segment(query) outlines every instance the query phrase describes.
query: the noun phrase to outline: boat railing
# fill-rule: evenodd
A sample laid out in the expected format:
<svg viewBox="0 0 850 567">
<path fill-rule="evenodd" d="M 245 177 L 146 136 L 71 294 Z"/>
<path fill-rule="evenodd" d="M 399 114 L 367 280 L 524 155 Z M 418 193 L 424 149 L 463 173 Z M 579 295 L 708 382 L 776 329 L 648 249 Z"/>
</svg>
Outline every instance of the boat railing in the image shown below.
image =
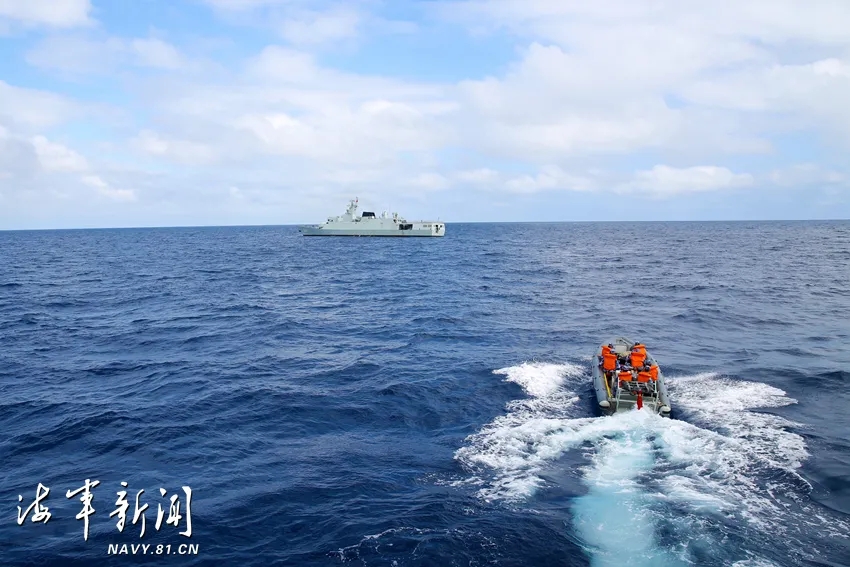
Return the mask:
<svg viewBox="0 0 850 567">
<path fill-rule="evenodd" d="M 657 381 L 644 382 L 630 381 L 626 382 L 616 379 L 615 411 L 618 411 L 621 403 L 626 401 L 630 404 L 636 404 L 639 395 L 643 404 L 651 408 L 653 412 L 657 412 L 660 405 L 660 400 Z M 625 400 L 622 394 L 627 394 L 635 399 Z"/>
</svg>

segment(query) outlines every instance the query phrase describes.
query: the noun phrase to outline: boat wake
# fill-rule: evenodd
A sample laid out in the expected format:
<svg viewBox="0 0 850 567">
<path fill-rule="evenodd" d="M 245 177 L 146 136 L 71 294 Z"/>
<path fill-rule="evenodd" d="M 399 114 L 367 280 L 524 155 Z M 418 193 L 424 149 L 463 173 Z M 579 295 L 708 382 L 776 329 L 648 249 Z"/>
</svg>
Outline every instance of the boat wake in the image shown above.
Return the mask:
<svg viewBox="0 0 850 567">
<path fill-rule="evenodd" d="M 573 411 L 579 396 L 564 386 L 568 380 L 576 381 L 585 370 L 577 365 L 564 364 L 525 363 L 519 366 L 497 370 L 493 373 L 506 375 L 505 381 L 517 383 L 531 397 L 513 401 L 507 404 L 508 413 L 498 417 L 479 432 L 467 438 L 469 445 L 458 450 L 454 457 L 475 474 L 465 482 L 483 485 L 477 494 L 484 499 L 522 500 L 534 493 L 544 483 L 539 475 L 544 467 L 564 451 L 565 445 L 558 433 Z"/>
<path fill-rule="evenodd" d="M 530 397 L 510 402 L 505 413 L 468 438 L 454 456 L 472 476 L 463 483 L 476 485 L 478 497 L 490 501 L 526 501 L 548 484 L 543 478 L 558 468 L 557 461 L 573 451 L 582 461 L 576 472 L 588 491 L 573 501 L 572 521 L 595 565 L 621 565 L 627 556 L 630 565 L 677 565 L 710 562 L 770 565 L 765 557 L 786 558 L 791 554 L 817 554 L 831 538 L 847 538 L 850 524 L 813 503 L 808 497 L 811 487 L 797 471 L 808 455 L 804 439 L 792 430 L 800 425 L 762 410 L 797 403 L 782 391 L 766 384 L 733 380 L 712 374 L 673 377 L 668 381 L 680 420 L 661 417 L 646 411 L 632 411 L 605 417 L 583 417 L 576 390 L 586 390 L 587 369 L 581 366 L 529 363 L 494 371 L 521 386 Z M 811 542 L 812 534 L 819 534 L 819 542 Z"/>
</svg>

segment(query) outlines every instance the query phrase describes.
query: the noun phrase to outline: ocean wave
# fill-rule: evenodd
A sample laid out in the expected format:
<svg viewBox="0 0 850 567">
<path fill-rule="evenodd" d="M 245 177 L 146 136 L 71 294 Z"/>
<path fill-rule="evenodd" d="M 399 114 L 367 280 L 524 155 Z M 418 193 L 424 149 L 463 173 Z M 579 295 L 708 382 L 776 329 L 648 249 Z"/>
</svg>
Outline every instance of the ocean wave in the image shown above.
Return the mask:
<svg viewBox="0 0 850 567">
<path fill-rule="evenodd" d="M 478 485 L 478 497 L 490 501 L 524 502 L 546 487 L 544 476 L 568 451 L 581 450 L 589 462 L 581 473 L 590 493 L 575 503 L 577 528 L 594 551 L 598 565 L 616 564 L 624 543 L 609 534 L 626 528 L 625 521 L 646 522 L 655 515 L 661 519 L 647 524 L 652 532 L 664 523 L 682 522 L 703 533 L 715 532 L 714 546 L 736 526 L 747 526 L 765 538 L 779 536 L 802 547 L 812 532 L 833 538 L 848 538 L 850 522 L 818 510 L 806 499 L 811 486 L 798 470 L 809 455 L 803 437 L 792 430 L 801 425 L 758 409 L 777 408 L 796 403 L 779 388 L 760 383 L 734 380 L 709 373 L 669 378 L 671 394 L 677 414 L 686 414 L 687 421 L 660 417 L 645 411 L 621 413 L 606 417 L 575 417 L 577 380 L 589 380 L 587 369 L 569 365 L 534 363 L 494 371 L 521 385 L 529 398 L 509 402 L 506 412 L 468 438 L 454 456 L 473 475 L 455 485 Z M 689 563 L 686 533 L 674 530 L 665 546 L 654 546 L 652 534 L 645 534 L 625 547 L 644 559 L 634 565 Z"/>
</svg>

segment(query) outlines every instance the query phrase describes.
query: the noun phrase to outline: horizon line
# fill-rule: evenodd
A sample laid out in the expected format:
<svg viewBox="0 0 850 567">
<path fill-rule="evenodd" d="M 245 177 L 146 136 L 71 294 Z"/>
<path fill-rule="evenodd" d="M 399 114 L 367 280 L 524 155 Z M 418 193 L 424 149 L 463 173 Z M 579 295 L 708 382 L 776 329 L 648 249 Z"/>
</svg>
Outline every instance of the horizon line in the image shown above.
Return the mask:
<svg viewBox="0 0 850 567">
<path fill-rule="evenodd" d="M 685 220 L 681 219 L 671 220 L 579 220 L 545 221 L 440 221 L 447 225 L 478 224 L 559 224 L 622 223 L 735 223 L 758 222 L 843 222 L 850 221 L 850 218 L 808 218 L 806 219 L 713 219 Z M 131 230 L 154 229 L 203 228 L 251 228 L 315 226 L 320 223 L 308 223 L 254 224 L 241 224 L 157 225 L 119 226 L 63 227 L 41 228 L 0 228 L 0 232 L 64 231 L 85 230 Z"/>
</svg>

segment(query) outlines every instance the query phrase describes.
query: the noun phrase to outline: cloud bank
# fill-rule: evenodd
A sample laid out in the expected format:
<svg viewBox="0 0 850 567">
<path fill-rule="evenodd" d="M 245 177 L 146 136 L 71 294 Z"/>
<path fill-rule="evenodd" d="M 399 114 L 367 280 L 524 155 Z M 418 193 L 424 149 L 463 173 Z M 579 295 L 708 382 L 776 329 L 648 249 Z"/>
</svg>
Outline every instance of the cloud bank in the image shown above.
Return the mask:
<svg viewBox="0 0 850 567">
<path fill-rule="evenodd" d="M 782 195 L 785 208 L 770 211 L 778 218 L 849 216 L 847 155 L 850 137 L 850 3 L 828 0 L 729 1 L 605 0 L 590 4 L 571 0 L 480 0 L 393 4 L 370 1 L 345 3 L 305 0 L 210 0 L 175 4 L 172 10 L 188 15 L 159 22 L 153 12 L 145 35 L 130 30 L 97 2 L 78 1 L 13 3 L 0 0 L 0 21 L 12 39 L 15 62 L 0 80 L 0 194 L 4 195 L 0 227 L 104 225 L 287 223 L 319 221 L 355 195 L 378 206 L 390 203 L 403 212 L 454 220 L 600 220 L 629 218 L 626 212 L 598 207 L 599 200 L 624 195 L 648 203 L 659 218 L 764 218 L 755 205 L 771 195 Z"/>
</svg>

